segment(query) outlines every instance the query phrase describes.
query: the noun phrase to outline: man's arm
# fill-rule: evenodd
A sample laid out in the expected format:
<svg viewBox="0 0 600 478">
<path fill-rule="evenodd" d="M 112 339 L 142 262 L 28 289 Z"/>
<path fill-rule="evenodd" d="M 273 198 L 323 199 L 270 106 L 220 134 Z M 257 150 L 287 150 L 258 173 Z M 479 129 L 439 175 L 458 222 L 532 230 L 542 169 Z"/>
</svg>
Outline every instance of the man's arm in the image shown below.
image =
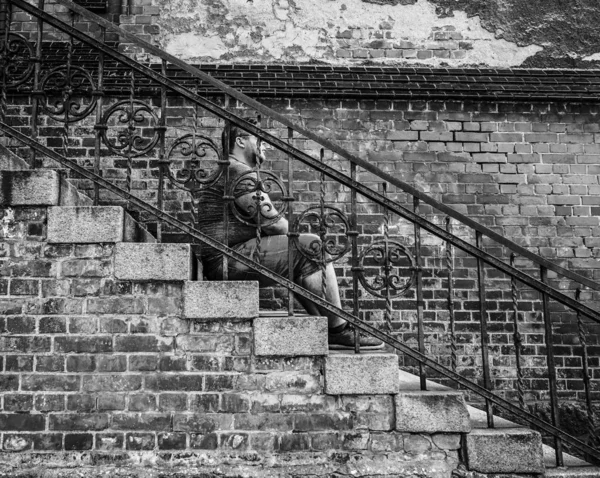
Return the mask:
<svg viewBox="0 0 600 478">
<path fill-rule="evenodd" d="M 246 214 L 252 217 L 256 220 L 256 209 L 257 207 L 256 198 L 257 191 L 241 195 L 235 198 L 235 205 Z M 261 213 L 259 216 L 261 225 L 268 222 L 278 215 L 279 213 L 272 203 L 268 194 L 261 192 L 262 198 L 260 203 Z M 261 231 L 267 235 L 283 235 L 288 233 L 288 220 L 281 216 L 275 223 L 261 227 Z"/>
</svg>

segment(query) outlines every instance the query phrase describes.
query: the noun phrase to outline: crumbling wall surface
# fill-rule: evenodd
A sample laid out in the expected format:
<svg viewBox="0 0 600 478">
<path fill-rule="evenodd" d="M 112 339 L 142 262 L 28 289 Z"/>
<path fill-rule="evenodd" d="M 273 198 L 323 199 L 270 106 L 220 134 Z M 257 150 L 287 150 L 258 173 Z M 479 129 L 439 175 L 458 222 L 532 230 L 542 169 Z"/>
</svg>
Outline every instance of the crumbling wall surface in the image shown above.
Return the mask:
<svg viewBox="0 0 600 478">
<path fill-rule="evenodd" d="M 468 17 L 478 17 L 483 28 L 494 33 L 498 37 L 521 46 L 535 44 L 544 47 L 536 55 L 527 59 L 524 66 L 536 67 L 567 68 L 597 66 L 600 55 L 600 32 L 597 27 L 600 20 L 600 11 L 597 0 L 581 0 L 574 2 L 566 2 L 562 0 L 432 0 L 439 15 L 452 17 L 466 13 Z"/>
<path fill-rule="evenodd" d="M 317 61 L 336 64 L 365 63 L 447 65 L 451 66 L 484 65 L 499 67 L 517 66 L 544 49 L 536 43 L 536 37 L 518 38 L 518 45 L 513 37 L 499 34 L 503 27 L 492 27 L 490 21 L 483 26 L 480 18 L 457 9 L 449 16 L 449 10 L 442 8 L 441 14 L 437 5 L 427 0 L 377 1 L 347 0 L 341 1 L 293 0 L 155 0 L 159 13 L 155 20 L 160 32 L 157 39 L 168 52 L 190 61 L 279 63 Z"/>
</svg>

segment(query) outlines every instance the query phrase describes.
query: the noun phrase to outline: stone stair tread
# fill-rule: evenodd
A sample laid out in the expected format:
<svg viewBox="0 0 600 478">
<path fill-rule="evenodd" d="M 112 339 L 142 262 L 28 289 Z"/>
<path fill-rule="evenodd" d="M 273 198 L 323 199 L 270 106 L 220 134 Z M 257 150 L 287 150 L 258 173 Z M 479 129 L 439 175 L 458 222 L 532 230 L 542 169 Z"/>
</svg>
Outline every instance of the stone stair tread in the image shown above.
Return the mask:
<svg viewBox="0 0 600 478">
<path fill-rule="evenodd" d="M 570 467 L 572 466 L 558 468 L 554 468 L 548 469 L 548 465 L 546 465 L 547 468 L 544 477 L 547 478 L 596 478 L 600 477 L 600 467 L 591 466 L 587 466 L 583 467 Z"/>
<path fill-rule="evenodd" d="M 572 455 L 563 452 L 563 460 L 565 467 L 571 468 L 573 467 L 577 468 L 582 467 L 584 468 L 592 466 L 588 462 Z M 543 445 L 544 460 L 546 468 L 552 468 L 556 469 L 555 452 L 554 448 L 547 445 Z M 600 473 L 596 476 L 600 477 Z"/>
<path fill-rule="evenodd" d="M 0 144 L 0 169 L 5 170 L 26 170 L 31 168 L 28 163 L 17 155 L 4 146 Z"/>
</svg>

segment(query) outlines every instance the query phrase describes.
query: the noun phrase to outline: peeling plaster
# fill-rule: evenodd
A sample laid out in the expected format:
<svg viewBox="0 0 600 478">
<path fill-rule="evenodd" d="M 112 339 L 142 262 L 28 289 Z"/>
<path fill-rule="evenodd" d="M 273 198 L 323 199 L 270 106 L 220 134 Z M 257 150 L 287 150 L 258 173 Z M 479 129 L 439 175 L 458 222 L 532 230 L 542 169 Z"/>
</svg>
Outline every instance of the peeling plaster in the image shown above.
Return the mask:
<svg viewBox="0 0 600 478">
<path fill-rule="evenodd" d="M 452 17 L 441 18 L 436 12 L 436 6 L 428 0 L 420 0 L 413 5 L 374 4 L 355 0 L 190 0 L 157 0 L 162 11 L 157 20 L 161 32 L 159 41 L 167 51 L 189 61 L 242 62 L 303 62 L 316 60 L 334 64 L 346 64 L 351 61 L 365 60 L 340 58 L 338 51 L 344 48 L 373 48 L 373 42 L 385 42 L 389 52 L 403 43 L 416 51 L 458 48 L 458 41 L 435 41 L 434 34 L 440 30 L 455 32 L 466 45 L 461 52 L 462 58 L 447 58 L 435 56 L 428 58 L 391 58 L 383 55 L 379 58 L 369 58 L 372 63 L 448 65 L 455 66 L 480 64 L 497 67 L 516 66 L 544 49 L 537 45 L 519 46 L 515 43 L 502 39 L 482 27 L 479 17 L 468 17 L 465 12 L 456 11 Z"/>
</svg>

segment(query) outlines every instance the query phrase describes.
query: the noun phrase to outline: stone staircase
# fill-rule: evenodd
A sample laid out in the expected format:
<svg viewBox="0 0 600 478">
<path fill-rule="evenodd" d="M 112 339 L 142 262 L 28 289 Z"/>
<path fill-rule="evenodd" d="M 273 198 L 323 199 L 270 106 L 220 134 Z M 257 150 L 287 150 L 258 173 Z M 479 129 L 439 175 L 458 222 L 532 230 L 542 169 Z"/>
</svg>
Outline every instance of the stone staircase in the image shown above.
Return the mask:
<svg viewBox="0 0 600 478">
<path fill-rule="evenodd" d="M 448 478 L 452 477 L 600 477 L 600 468 L 546 469 L 540 434 L 526 429 L 510 427 L 493 430 L 474 428 L 462 394 L 431 383 L 428 392 L 417 390 L 414 377 L 399 370 L 395 353 L 352 354 L 327 351 L 326 318 L 260 313 L 256 282 L 204 282 L 189 244 L 159 244 L 119 206 L 94 206 L 55 170 L 33 170 L 5 149 L 0 154 L 2 256 L 0 284 L 0 394 L 1 476 L 387 476 Z"/>
</svg>

